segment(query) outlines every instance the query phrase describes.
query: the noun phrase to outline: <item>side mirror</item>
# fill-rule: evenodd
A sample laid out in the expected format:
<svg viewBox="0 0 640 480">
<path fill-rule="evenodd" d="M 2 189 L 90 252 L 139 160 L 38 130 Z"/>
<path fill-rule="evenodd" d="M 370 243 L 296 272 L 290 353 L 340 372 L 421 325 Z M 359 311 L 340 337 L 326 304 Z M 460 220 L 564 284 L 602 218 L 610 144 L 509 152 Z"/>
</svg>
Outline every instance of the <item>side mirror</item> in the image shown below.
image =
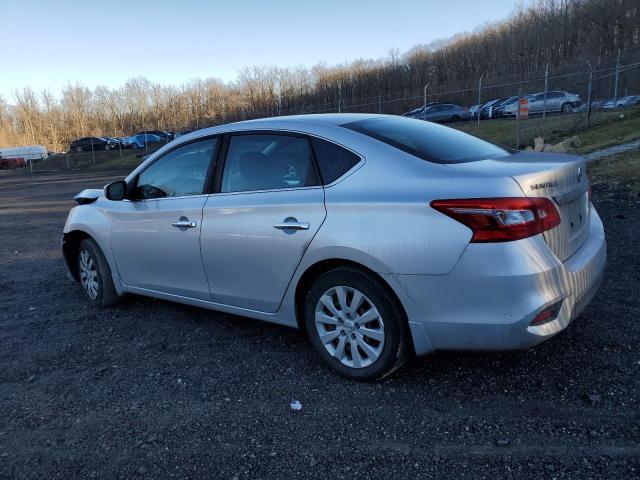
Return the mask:
<svg viewBox="0 0 640 480">
<path fill-rule="evenodd" d="M 123 180 L 119 180 L 121 181 L 116 181 L 109 184 L 105 187 L 105 197 L 110 200 L 115 201 L 120 201 L 126 198 L 127 194 L 127 183 Z"/>
</svg>

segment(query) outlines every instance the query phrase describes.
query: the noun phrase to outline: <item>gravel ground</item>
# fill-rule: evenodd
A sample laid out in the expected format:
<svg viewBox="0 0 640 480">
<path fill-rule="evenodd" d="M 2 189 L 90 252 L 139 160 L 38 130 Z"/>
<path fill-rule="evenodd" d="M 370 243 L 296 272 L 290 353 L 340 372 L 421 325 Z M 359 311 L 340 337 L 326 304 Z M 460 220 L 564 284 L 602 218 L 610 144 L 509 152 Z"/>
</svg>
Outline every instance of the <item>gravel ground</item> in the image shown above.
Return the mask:
<svg viewBox="0 0 640 480">
<path fill-rule="evenodd" d="M 119 174 L 94 173 L 0 177 L 0 478 L 311 478 L 581 478 L 640 478 L 640 267 L 640 202 L 621 191 L 601 186 L 595 192 L 595 201 L 605 223 L 609 244 L 609 265 L 601 290 L 582 316 L 559 335 L 530 351 L 501 353 L 440 353 L 414 360 L 388 380 L 372 384 L 355 383 L 332 374 L 322 366 L 304 337 L 297 331 L 252 320 L 140 297 L 130 297 L 115 308 L 99 312 L 88 308 L 79 288 L 64 276 L 59 241 L 71 196 L 83 188 L 101 186 Z M 302 403 L 300 412 L 289 408 L 294 399 Z"/>
</svg>

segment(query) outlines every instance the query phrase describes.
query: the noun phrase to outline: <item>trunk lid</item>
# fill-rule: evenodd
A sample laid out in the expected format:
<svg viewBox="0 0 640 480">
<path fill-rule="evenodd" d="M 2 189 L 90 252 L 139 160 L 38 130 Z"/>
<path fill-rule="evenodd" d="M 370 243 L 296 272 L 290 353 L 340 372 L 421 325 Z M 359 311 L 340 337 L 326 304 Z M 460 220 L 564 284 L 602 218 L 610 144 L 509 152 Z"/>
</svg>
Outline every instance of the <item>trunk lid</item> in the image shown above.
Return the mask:
<svg viewBox="0 0 640 480">
<path fill-rule="evenodd" d="M 588 197 L 589 182 L 586 173 L 586 163 L 585 158 L 575 155 L 529 152 L 519 152 L 499 160 L 486 160 L 453 165 L 448 166 L 457 170 L 472 170 L 481 176 L 508 176 L 514 179 L 527 197 L 546 197 L 553 200 L 561 217 L 561 224 L 543 234 L 548 245 L 560 261 L 566 261 L 588 238 L 590 215 L 590 203 Z"/>
</svg>

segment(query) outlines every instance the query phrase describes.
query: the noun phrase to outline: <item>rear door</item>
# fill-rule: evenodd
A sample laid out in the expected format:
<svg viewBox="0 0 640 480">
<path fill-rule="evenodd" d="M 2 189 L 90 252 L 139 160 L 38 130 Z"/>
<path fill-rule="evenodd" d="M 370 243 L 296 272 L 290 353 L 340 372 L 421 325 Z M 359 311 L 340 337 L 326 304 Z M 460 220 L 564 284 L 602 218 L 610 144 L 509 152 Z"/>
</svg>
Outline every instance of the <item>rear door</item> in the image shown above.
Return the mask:
<svg viewBox="0 0 640 480">
<path fill-rule="evenodd" d="M 225 159 L 218 170 L 217 191 L 208 198 L 203 211 L 201 242 L 202 257 L 209 282 L 213 301 L 221 304 L 265 312 L 277 311 L 291 279 L 308 246 L 325 218 L 324 194 L 315 165 L 309 140 L 306 136 L 279 132 L 234 133 L 226 138 Z"/>
</svg>

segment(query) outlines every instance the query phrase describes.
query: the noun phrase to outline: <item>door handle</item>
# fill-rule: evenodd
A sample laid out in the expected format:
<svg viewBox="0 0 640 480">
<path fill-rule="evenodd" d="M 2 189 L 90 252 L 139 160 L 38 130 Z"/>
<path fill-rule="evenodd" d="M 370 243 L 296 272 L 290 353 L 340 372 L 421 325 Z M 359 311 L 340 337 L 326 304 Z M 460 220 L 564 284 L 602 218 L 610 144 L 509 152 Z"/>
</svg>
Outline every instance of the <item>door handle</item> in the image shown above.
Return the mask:
<svg viewBox="0 0 640 480">
<path fill-rule="evenodd" d="M 288 222 L 287 221 L 273 225 L 274 228 L 282 230 L 309 230 L 310 226 L 309 222 L 300 222 L 294 221 Z"/>
<path fill-rule="evenodd" d="M 172 223 L 172 226 L 178 228 L 194 228 L 198 225 L 195 221 L 183 220 L 179 220 Z"/>
</svg>

